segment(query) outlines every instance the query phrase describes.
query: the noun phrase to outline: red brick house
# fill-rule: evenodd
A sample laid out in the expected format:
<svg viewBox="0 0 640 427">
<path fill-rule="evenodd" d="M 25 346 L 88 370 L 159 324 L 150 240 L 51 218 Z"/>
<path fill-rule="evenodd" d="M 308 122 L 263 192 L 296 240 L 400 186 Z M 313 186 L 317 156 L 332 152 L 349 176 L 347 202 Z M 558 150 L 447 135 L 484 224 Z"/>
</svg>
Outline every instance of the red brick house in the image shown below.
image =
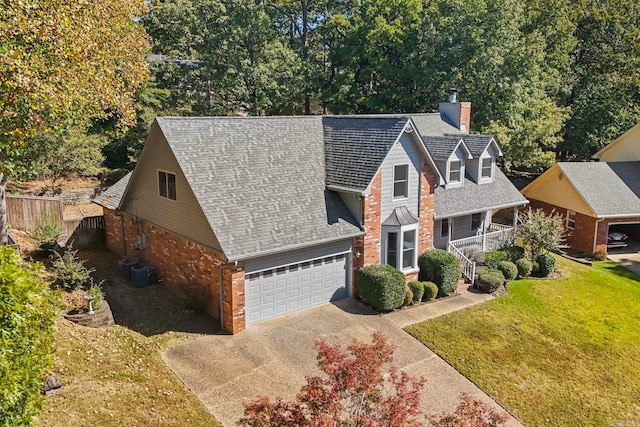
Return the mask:
<svg viewBox="0 0 640 427">
<path fill-rule="evenodd" d="M 356 271 L 364 265 L 384 263 L 397 267 L 410 280 L 418 277 L 417 255 L 438 245 L 445 247 L 452 239 L 479 235 L 490 229 L 493 210 L 525 205 L 526 201 L 494 164 L 501 151 L 492 136 L 468 135 L 470 104 L 451 102 L 442 104 L 440 113 L 401 115 L 346 116 L 156 118 L 135 170 L 94 201 L 104 206 L 108 248 L 128 259 L 135 258 L 155 269 L 168 287 L 185 298 L 198 302 L 228 331 L 236 334 L 251 324 L 330 301 L 357 294 Z"/>
</svg>

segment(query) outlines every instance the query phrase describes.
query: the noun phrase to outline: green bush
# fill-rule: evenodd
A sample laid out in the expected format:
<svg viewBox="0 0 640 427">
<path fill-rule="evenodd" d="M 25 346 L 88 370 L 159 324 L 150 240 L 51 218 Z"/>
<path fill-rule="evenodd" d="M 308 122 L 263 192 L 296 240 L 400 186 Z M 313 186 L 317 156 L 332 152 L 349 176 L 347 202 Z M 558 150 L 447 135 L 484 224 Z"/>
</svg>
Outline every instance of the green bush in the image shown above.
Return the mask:
<svg viewBox="0 0 640 427">
<path fill-rule="evenodd" d="M 505 278 L 501 271 L 492 269 L 479 275 L 478 282 L 478 286 L 480 290 L 486 293 L 490 293 L 494 292 L 505 282 Z"/>
<path fill-rule="evenodd" d="M 358 273 L 359 282 L 359 291 L 361 299 L 367 304 L 381 311 L 390 311 L 399 307 L 403 304 L 406 294 L 406 288 L 404 275 L 393 267 L 388 265 L 372 265 L 361 268 Z"/>
<path fill-rule="evenodd" d="M 57 241 L 62 233 L 61 223 L 55 219 L 52 214 L 47 214 L 40 218 L 36 229 L 32 235 L 38 242 L 40 251 L 45 253 L 53 249 L 57 246 Z"/>
<path fill-rule="evenodd" d="M 511 262 L 515 262 L 516 260 L 524 258 L 525 254 L 525 250 L 523 247 L 517 246 L 513 246 L 506 249 L 505 248 L 506 256 L 506 260 Z"/>
<path fill-rule="evenodd" d="M 436 284 L 438 288 L 438 297 L 443 297 L 455 292 L 457 282 L 461 276 L 460 262 L 454 255 L 446 251 L 439 249 L 435 249 L 423 253 L 419 258 L 419 265 L 420 269 L 419 278 L 420 281 L 430 281 Z"/>
<path fill-rule="evenodd" d="M 90 287 L 93 283 L 91 273 L 95 270 L 86 268 L 83 261 L 77 259 L 76 255 L 77 251 L 68 250 L 61 255 L 57 252 L 54 252 L 56 259 L 53 263 L 52 267 L 55 275 L 54 284 L 59 288 L 68 290 L 72 290 L 84 287 Z"/>
<path fill-rule="evenodd" d="M 409 287 L 411 290 L 413 294 L 413 300 L 418 302 L 422 300 L 425 291 L 423 282 L 413 281 L 409 283 Z"/>
<path fill-rule="evenodd" d="M 551 272 L 555 271 L 556 261 L 552 255 L 548 254 L 540 254 L 536 259 L 538 266 L 539 266 L 537 272 L 540 277 L 547 277 Z"/>
<path fill-rule="evenodd" d="M 593 259 L 596 261 L 605 261 L 607 258 L 607 253 L 605 250 L 601 249 L 598 249 L 593 255 Z"/>
<path fill-rule="evenodd" d="M 484 252 L 484 259 L 485 257 L 484 265 L 494 269 L 497 268 L 498 263 L 507 259 L 507 252 L 504 250 L 492 250 Z"/>
<path fill-rule="evenodd" d="M 523 258 L 515 261 L 514 263 L 516 266 L 518 270 L 518 277 L 522 278 L 529 277 L 531 274 L 533 270 L 533 263 L 527 259 Z"/>
<path fill-rule="evenodd" d="M 55 331 L 54 326 L 57 310 L 55 299 L 47 283 L 40 278 L 42 272 L 40 268 L 31 264 L 24 263 L 14 249 L 7 247 L 0 247 L 0 332 L 0 375 L 2 386 L 0 386 L 0 425 L 7 426 L 32 425 L 33 419 L 40 411 L 43 399 L 41 393 L 44 376 L 50 368 L 53 349 L 52 345 Z"/>
<path fill-rule="evenodd" d="M 405 300 L 404 298 L 403 306 L 408 306 L 413 300 L 413 294 L 410 288 L 407 287 L 405 290 Z"/>
<path fill-rule="evenodd" d="M 514 263 L 507 261 L 502 261 L 498 263 L 497 269 L 501 271 L 503 274 L 506 280 L 514 280 L 517 276 L 518 272 L 518 268 L 517 267 Z"/>
<path fill-rule="evenodd" d="M 482 274 L 491 270 L 489 267 L 485 266 L 477 266 L 475 272 L 478 275 Z"/>
<path fill-rule="evenodd" d="M 92 298 L 92 307 L 95 311 L 100 308 L 104 299 L 105 294 L 100 284 L 93 283 L 89 288 L 88 293 Z"/>
<path fill-rule="evenodd" d="M 432 282 L 422 282 L 424 286 L 424 293 L 422 299 L 422 301 L 431 301 L 435 299 L 437 295 L 438 291 L 438 288 L 436 284 Z"/>
</svg>

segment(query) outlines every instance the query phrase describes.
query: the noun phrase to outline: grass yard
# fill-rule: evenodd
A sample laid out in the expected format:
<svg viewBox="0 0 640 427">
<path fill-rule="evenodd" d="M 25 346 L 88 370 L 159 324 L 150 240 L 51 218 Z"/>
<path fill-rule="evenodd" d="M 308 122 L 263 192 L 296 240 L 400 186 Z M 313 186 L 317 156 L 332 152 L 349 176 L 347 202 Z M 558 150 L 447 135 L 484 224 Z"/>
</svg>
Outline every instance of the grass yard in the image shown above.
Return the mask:
<svg viewBox="0 0 640 427">
<path fill-rule="evenodd" d="M 552 280 L 522 280 L 509 283 L 507 295 L 469 309 L 409 327 L 407 331 L 437 353 L 496 400 L 527 426 L 640 426 L 640 277 L 612 262 L 602 262 L 591 268 L 559 257 L 558 264 L 563 278 Z"/>
</svg>

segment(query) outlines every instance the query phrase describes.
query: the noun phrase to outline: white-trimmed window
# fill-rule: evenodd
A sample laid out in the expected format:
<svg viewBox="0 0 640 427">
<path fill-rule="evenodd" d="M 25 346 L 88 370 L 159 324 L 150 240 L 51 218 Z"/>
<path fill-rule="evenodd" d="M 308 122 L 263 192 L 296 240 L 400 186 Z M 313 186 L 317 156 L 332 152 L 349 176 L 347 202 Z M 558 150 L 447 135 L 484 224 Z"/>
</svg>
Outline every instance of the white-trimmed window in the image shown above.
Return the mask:
<svg viewBox="0 0 640 427">
<path fill-rule="evenodd" d="M 158 182 L 159 196 L 173 200 L 176 200 L 176 176 L 174 173 L 158 170 Z"/>
<path fill-rule="evenodd" d="M 384 227 L 383 232 L 385 240 L 384 258 L 383 262 L 396 268 L 402 271 L 411 270 L 417 268 L 417 225 L 397 227 Z"/>
<path fill-rule="evenodd" d="M 441 220 L 441 237 L 448 237 L 449 235 L 449 220 L 446 218 Z"/>
<path fill-rule="evenodd" d="M 566 227 L 569 229 L 575 229 L 576 212 L 571 210 L 567 210 L 566 221 Z"/>
<path fill-rule="evenodd" d="M 492 178 L 493 166 L 493 162 L 491 157 L 487 157 L 489 158 L 482 158 L 481 161 L 481 178 L 484 179 L 488 179 Z"/>
<path fill-rule="evenodd" d="M 393 191 L 393 199 L 408 198 L 408 164 L 404 164 L 402 165 L 394 165 L 394 173 L 393 180 L 394 184 Z"/>
<path fill-rule="evenodd" d="M 462 176 L 462 164 L 461 160 L 453 160 L 449 162 L 449 182 L 454 183 L 461 182 Z"/>
</svg>

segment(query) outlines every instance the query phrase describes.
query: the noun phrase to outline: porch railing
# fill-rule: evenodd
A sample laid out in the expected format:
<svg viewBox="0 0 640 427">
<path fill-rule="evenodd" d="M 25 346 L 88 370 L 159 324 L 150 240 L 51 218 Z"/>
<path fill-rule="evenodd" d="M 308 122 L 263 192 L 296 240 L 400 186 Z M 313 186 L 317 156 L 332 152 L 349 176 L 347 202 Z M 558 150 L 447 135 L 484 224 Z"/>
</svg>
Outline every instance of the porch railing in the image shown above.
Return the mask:
<svg viewBox="0 0 640 427">
<path fill-rule="evenodd" d="M 452 253 L 459 259 L 463 276 L 473 284 L 475 273 L 475 263 L 469 259 L 459 250 L 450 242 L 448 246 L 448 252 Z"/>
<path fill-rule="evenodd" d="M 460 261 L 463 274 L 467 279 L 473 282 L 475 273 L 475 263 L 468 258 L 475 253 L 504 248 L 514 244 L 516 231 L 514 227 L 492 223 L 488 228 L 488 232 L 478 235 L 466 238 L 450 241 L 448 244 L 448 251 L 456 256 Z"/>
</svg>

